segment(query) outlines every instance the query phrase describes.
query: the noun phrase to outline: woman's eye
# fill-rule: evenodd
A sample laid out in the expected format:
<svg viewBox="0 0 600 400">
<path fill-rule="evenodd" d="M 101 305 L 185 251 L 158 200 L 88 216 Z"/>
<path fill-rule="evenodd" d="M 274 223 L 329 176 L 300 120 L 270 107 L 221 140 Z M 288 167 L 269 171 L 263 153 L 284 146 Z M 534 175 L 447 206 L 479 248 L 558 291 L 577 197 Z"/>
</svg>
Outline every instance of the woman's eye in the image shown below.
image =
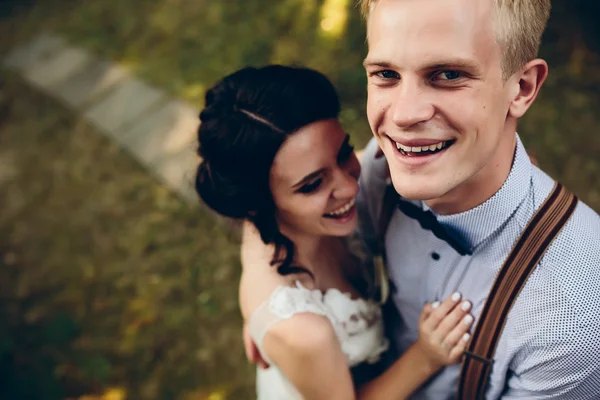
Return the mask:
<svg viewBox="0 0 600 400">
<path fill-rule="evenodd" d="M 349 143 L 345 143 L 343 147 L 341 148 L 339 153 L 338 156 L 338 164 L 342 164 L 346 162 L 350 157 L 354 150 L 354 146 L 350 145 Z"/>
<path fill-rule="evenodd" d="M 305 194 L 311 193 L 318 189 L 322 182 L 322 178 L 319 178 L 312 182 L 304 185 L 298 189 L 298 192 Z"/>
<path fill-rule="evenodd" d="M 339 164 L 343 164 L 347 161 L 348 161 L 354 150 L 354 145 L 353 147 L 350 143 L 350 135 L 346 134 L 344 141 L 341 146 L 338 152 L 337 159 L 337 163 Z"/>
</svg>

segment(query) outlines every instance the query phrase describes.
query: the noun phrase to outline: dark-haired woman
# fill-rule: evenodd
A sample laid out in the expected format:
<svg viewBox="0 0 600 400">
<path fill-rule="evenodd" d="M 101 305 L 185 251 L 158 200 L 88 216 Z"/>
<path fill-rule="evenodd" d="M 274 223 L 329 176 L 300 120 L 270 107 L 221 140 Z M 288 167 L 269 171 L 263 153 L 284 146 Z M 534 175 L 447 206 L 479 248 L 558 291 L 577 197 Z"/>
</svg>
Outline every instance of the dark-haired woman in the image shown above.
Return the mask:
<svg viewBox="0 0 600 400">
<path fill-rule="evenodd" d="M 472 319 L 468 313 L 469 302 L 460 302 L 460 294 L 455 294 L 440 304 L 425 305 L 420 321 L 420 335 L 411 348 L 383 374 L 355 390 L 349 369 L 363 363 L 375 363 L 387 349 L 379 304 L 371 299 L 359 259 L 348 243 L 357 225 L 357 212 L 353 202 L 357 195 L 360 166 L 347 135 L 338 123 L 340 104 L 334 87 L 323 75 L 313 70 L 280 66 L 268 66 L 263 68 L 246 68 L 226 77 L 207 92 L 198 133 L 200 154 L 203 160 L 198 169 L 195 189 L 206 204 L 224 216 L 245 220 L 253 226 L 266 246 L 257 246 L 256 251 L 264 251 L 265 264 L 244 266 L 240 294 L 243 315 L 262 358 L 271 364 L 270 368 L 257 370 L 257 395 L 260 400 L 299 399 L 382 399 L 405 398 L 442 367 L 457 362 L 465 347 Z"/>
</svg>

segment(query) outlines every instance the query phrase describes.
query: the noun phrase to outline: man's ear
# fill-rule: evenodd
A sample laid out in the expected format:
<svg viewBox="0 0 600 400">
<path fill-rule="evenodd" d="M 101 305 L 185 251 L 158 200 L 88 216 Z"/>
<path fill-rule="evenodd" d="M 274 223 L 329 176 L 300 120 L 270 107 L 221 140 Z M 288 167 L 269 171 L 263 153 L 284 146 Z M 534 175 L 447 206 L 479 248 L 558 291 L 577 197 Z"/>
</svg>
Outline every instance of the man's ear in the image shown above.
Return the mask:
<svg viewBox="0 0 600 400">
<path fill-rule="evenodd" d="M 548 65 L 543 59 L 534 59 L 525 65 L 518 74 L 510 78 L 509 81 L 515 80 L 515 93 L 511 100 L 509 108 L 509 115 L 517 119 L 521 118 L 524 115 L 536 98 L 548 74 Z"/>
</svg>

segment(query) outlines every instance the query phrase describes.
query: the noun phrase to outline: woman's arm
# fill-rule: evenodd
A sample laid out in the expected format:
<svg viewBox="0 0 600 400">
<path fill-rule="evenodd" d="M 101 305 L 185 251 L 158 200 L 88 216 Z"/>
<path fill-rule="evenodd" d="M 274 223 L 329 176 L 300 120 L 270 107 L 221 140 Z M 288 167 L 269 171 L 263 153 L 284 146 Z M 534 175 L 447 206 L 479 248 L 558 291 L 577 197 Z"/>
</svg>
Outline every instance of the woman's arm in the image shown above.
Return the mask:
<svg viewBox="0 0 600 400">
<path fill-rule="evenodd" d="M 255 307 L 263 301 L 260 297 L 255 296 L 256 287 L 260 287 L 265 290 L 269 290 L 264 281 L 257 282 L 258 277 L 254 274 L 247 272 L 255 268 L 268 268 L 272 259 L 274 249 L 263 242 L 257 229 L 249 221 L 243 221 L 242 236 L 240 256 L 242 269 L 238 296 L 240 309 L 245 321 L 249 319 Z M 262 358 L 250 334 L 246 323 L 244 323 L 243 334 L 243 340 L 246 356 L 249 362 L 256 364 L 261 368 L 268 368 L 269 366 Z"/>
<path fill-rule="evenodd" d="M 269 265 L 272 260 L 274 252 L 274 247 L 271 245 L 267 245 L 263 242 L 257 229 L 249 221 L 244 221 L 242 228 L 242 236 L 240 253 L 241 263 L 244 270 L 256 265 L 263 266 Z"/>
<path fill-rule="evenodd" d="M 377 378 L 361 386 L 358 391 L 357 399 L 406 399 L 416 390 L 444 366 L 454 364 L 460 360 L 470 337 L 468 333 L 474 319 L 468 313 L 472 304 L 468 302 L 459 303 L 461 296 L 457 294 L 448 298 L 440 305 L 426 305 L 420 318 L 419 325 L 419 338 L 393 365 Z"/>
<path fill-rule="evenodd" d="M 310 313 L 304 313 L 295 315 L 272 326 L 265 336 L 263 342 L 264 351 L 270 360 L 277 366 L 300 393 L 305 400 L 351 400 L 355 399 L 353 383 L 346 359 L 330 322 L 326 317 Z"/>
<path fill-rule="evenodd" d="M 306 400 L 318 400 L 325 399 L 338 400 L 405 399 L 442 367 L 457 362 L 465 348 L 468 338 L 465 334 L 471 325 L 472 320 L 467 324 L 463 322 L 468 310 L 463 310 L 457 300 L 449 298 L 435 309 L 430 305 L 426 306 L 421 316 L 419 340 L 391 367 L 378 378 L 364 385 L 355 393 L 351 376 L 346 360 L 331 324 L 325 317 L 308 313 L 298 314 L 273 326 L 265 336 L 263 344 L 267 355 L 280 369 Z"/>
</svg>

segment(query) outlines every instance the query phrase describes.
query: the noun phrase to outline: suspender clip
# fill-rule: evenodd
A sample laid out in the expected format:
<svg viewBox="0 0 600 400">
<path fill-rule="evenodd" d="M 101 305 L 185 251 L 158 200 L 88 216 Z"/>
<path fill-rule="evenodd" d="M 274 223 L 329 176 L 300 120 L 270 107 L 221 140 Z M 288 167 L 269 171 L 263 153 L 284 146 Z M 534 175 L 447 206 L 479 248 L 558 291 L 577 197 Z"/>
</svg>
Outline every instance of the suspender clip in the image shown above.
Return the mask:
<svg viewBox="0 0 600 400">
<path fill-rule="evenodd" d="M 464 354 L 465 356 L 475 361 L 481 362 L 483 364 L 487 366 L 491 366 L 493 363 L 493 359 L 487 359 L 465 349 Z"/>
</svg>

